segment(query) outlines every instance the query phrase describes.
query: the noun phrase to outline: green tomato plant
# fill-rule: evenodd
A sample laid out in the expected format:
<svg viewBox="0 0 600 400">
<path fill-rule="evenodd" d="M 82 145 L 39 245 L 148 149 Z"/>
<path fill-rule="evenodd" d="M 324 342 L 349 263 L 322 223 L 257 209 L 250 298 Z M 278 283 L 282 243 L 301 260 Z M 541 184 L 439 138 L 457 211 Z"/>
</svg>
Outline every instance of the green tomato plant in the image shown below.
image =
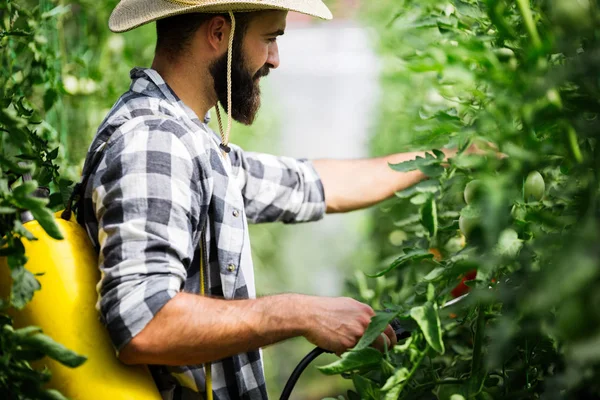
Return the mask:
<svg viewBox="0 0 600 400">
<path fill-rule="evenodd" d="M 600 263 L 599 150 L 597 145 L 600 90 L 600 16 L 597 0 L 523 0 L 383 0 L 369 6 L 370 19 L 379 29 L 384 60 L 382 122 L 374 141 L 375 153 L 425 148 L 458 148 L 458 153 L 447 161 L 437 149 L 416 160 L 389 166 L 400 173 L 419 169 L 428 179 L 399 193 L 375 214 L 373 235 L 379 247 L 381 266 L 378 272 L 368 271 L 351 284 L 357 296 L 379 310 L 361 341 L 338 361 L 320 368 L 325 374 L 339 374 L 353 381 L 354 389 L 346 395 L 351 399 L 575 399 L 600 397 L 600 318 L 597 312 L 600 306 Z M 383 354 L 368 346 L 395 317 L 413 333 Z M 468 291 L 468 295 L 453 303 L 453 298 Z M 471 154 L 474 143 L 481 154 Z M 390 243 L 389 237 L 402 238 Z"/>
<path fill-rule="evenodd" d="M 53 239 L 62 239 L 62 235 L 53 219 L 52 210 L 62 207 L 70 195 L 72 182 L 60 177 L 59 168 L 64 162 L 56 130 L 47 122 L 63 90 L 59 56 L 54 42 L 57 19 L 69 10 L 63 6 L 56 6 L 49 1 L 8 1 L 0 3 L 0 100 L 2 104 L 0 111 L 0 258 L 3 278 L 11 276 L 12 284 L 7 298 L 0 299 L 0 399 L 65 399 L 60 392 L 45 387 L 52 377 L 49 368 L 34 368 L 30 363 L 50 357 L 70 367 L 77 367 L 87 359 L 75 353 L 43 334 L 41 328 L 33 326 L 14 328 L 8 311 L 17 312 L 26 306 L 40 286 L 35 276 L 25 268 L 27 258 L 23 242 L 37 240 L 21 221 L 21 213 L 27 209 Z M 46 187 L 50 194 L 48 199 L 36 196 L 39 187 Z"/>
</svg>

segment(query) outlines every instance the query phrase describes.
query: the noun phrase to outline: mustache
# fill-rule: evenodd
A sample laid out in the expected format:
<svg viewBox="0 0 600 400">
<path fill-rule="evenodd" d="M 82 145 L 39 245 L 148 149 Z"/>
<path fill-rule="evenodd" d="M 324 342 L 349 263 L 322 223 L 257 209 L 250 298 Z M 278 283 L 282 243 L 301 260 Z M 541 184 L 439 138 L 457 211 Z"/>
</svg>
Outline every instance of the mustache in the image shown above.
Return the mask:
<svg viewBox="0 0 600 400">
<path fill-rule="evenodd" d="M 265 65 L 255 74 L 253 79 L 255 80 L 262 77 L 269 75 L 270 71 L 271 68 L 267 65 Z"/>
</svg>

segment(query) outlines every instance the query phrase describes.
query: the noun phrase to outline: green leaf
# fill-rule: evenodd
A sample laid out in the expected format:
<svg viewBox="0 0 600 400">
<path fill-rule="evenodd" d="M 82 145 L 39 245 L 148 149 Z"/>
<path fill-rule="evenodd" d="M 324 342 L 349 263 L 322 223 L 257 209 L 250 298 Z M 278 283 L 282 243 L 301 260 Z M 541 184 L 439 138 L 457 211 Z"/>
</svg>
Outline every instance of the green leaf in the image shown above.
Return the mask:
<svg viewBox="0 0 600 400">
<path fill-rule="evenodd" d="M 394 193 L 398 198 L 409 198 L 418 193 L 436 193 L 440 190 L 440 186 L 438 181 L 434 180 L 425 180 L 402 191 Z"/>
<path fill-rule="evenodd" d="M 48 389 L 43 391 L 43 393 L 40 393 L 42 399 L 45 400 L 69 400 L 68 398 L 63 395 L 58 391 L 54 389 Z"/>
<path fill-rule="evenodd" d="M 420 193 L 415 196 L 411 198 L 410 203 L 414 204 L 415 205 L 422 205 L 424 204 L 430 199 L 431 195 L 424 193 Z"/>
<path fill-rule="evenodd" d="M 19 29 L 14 29 L 16 30 L 7 31 L 3 31 L 2 30 L 0 38 L 2 36 L 6 36 L 23 37 L 32 36 L 32 33 Z"/>
<path fill-rule="evenodd" d="M 60 5 L 55 7 L 48 11 L 47 11 L 40 15 L 42 19 L 47 19 L 55 17 L 66 14 L 71 11 L 71 6 L 69 5 Z"/>
<path fill-rule="evenodd" d="M 49 153 L 48 154 L 47 158 L 50 160 L 54 160 L 58 157 L 59 151 L 59 147 L 57 147 L 54 149 Z"/>
<path fill-rule="evenodd" d="M 511 229 L 506 229 L 501 233 L 497 244 L 493 251 L 500 256 L 515 257 L 518 253 L 522 246 L 522 240 L 519 239 L 517 232 Z"/>
<path fill-rule="evenodd" d="M 429 302 L 433 302 L 435 298 L 435 288 L 433 284 L 429 283 L 427 287 L 427 301 Z"/>
<path fill-rule="evenodd" d="M 37 350 L 29 349 L 18 349 L 13 353 L 15 358 L 21 360 L 27 361 L 30 362 L 39 360 L 45 357 L 45 354 Z"/>
<path fill-rule="evenodd" d="M 31 196 L 27 196 L 21 197 L 21 196 L 17 199 L 15 198 L 17 205 L 22 209 L 26 210 L 30 210 L 41 207 L 43 208 L 48 204 L 48 200 L 43 198 L 39 198 Z"/>
<path fill-rule="evenodd" d="M 17 234 L 22 236 L 31 241 L 37 240 L 34 236 L 19 220 L 15 220 L 14 222 L 13 231 Z M 21 246 L 22 248 L 22 244 L 21 242 Z M 24 248 L 23 251 L 24 253 Z"/>
<path fill-rule="evenodd" d="M 430 196 L 428 200 L 425 202 L 421 208 L 421 221 L 423 225 L 427 230 L 431 238 L 435 237 L 437 234 L 438 226 L 437 207 L 435 199 L 433 196 Z"/>
<path fill-rule="evenodd" d="M 353 350 L 361 350 L 371 345 L 379 336 L 386 328 L 389 324 L 400 312 L 393 313 L 382 311 L 378 311 L 376 315 L 372 317 L 369 325 L 363 336 Z"/>
<path fill-rule="evenodd" d="M 65 208 L 74 190 L 73 181 L 61 180 L 59 182 L 59 186 L 60 194 L 62 197 L 62 202 Z"/>
<path fill-rule="evenodd" d="M 11 276 L 13 280 L 13 284 L 11 290 L 11 305 L 18 309 L 22 309 L 33 297 L 35 291 L 39 290 L 41 286 L 33 274 L 23 267 L 16 268 L 11 271 Z"/>
<path fill-rule="evenodd" d="M 33 172 L 34 168 L 33 164 L 19 165 L 17 162 L 13 161 L 6 157 L 0 154 L 0 166 L 17 175 L 20 175 Z"/>
<path fill-rule="evenodd" d="M 438 267 L 436 268 L 435 268 L 430 272 L 423 278 L 426 281 L 432 281 L 436 280 L 443 275 L 446 270 L 446 269 L 442 267 Z"/>
<path fill-rule="evenodd" d="M 352 380 L 355 388 L 360 396 L 360 400 L 380 400 L 381 392 L 379 388 L 377 383 L 369 379 L 358 374 L 352 375 Z"/>
<path fill-rule="evenodd" d="M 22 328 L 21 328 L 14 331 L 14 335 L 15 339 L 19 341 L 24 338 L 32 334 L 39 333 L 43 332 L 41 328 L 37 326 L 30 326 Z"/>
<path fill-rule="evenodd" d="M 56 223 L 55 218 L 53 214 L 49 209 L 44 206 L 37 206 L 39 207 L 29 209 L 34 217 L 48 234 L 51 237 L 58 240 L 62 240 L 64 238 L 61 231 Z"/>
<path fill-rule="evenodd" d="M 328 365 L 317 367 L 321 372 L 327 375 L 333 375 L 372 368 L 380 364 L 383 357 L 381 353 L 378 350 L 369 347 L 356 351 L 352 350 L 344 353 L 340 359 Z"/>
<path fill-rule="evenodd" d="M 434 156 L 430 153 L 426 153 L 425 158 L 418 156 L 413 160 L 406 161 L 398 164 L 389 164 L 392 169 L 398 172 L 408 172 L 416 170 L 420 170 L 427 175 L 431 177 L 439 176 L 444 169 L 441 165 L 441 160 Z"/>
<path fill-rule="evenodd" d="M 438 385 L 436 393 L 438 400 L 464 400 L 469 397 L 467 396 L 468 390 L 463 385 L 449 384 L 444 384 L 442 385 Z"/>
<path fill-rule="evenodd" d="M 58 93 L 56 90 L 50 89 L 45 92 L 43 97 L 44 109 L 46 110 L 50 110 L 53 106 L 58 98 Z M 54 158 L 49 158 L 52 159 Z"/>
<path fill-rule="evenodd" d="M 388 273 L 393 270 L 403 266 L 410 262 L 418 261 L 433 258 L 433 254 L 426 250 L 415 249 L 417 250 L 411 250 L 399 257 L 386 269 L 373 275 L 365 274 L 369 277 L 374 278 L 382 276 Z"/>
<path fill-rule="evenodd" d="M 408 337 L 404 343 L 405 344 L 398 344 L 395 346 L 394 347 L 394 352 L 397 353 L 401 353 L 405 352 L 409 349 L 412 344 L 413 340 L 413 336 L 409 336 L 411 337 Z"/>
<path fill-rule="evenodd" d="M 384 391 L 390 391 L 395 387 L 403 383 L 409 376 L 409 370 L 406 368 L 400 368 L 389 378 L 388 378 L 381 390 Z M 396 397 L 397 395 L 399 393 L 396 393 Z M 397 399 L 397 397 L 394 398 Z"/>
<path fill-rule="evenodd" d="M 20 200 L 29 198 L 32 193 L 37 189 L 38 185 L 36 181 L 26 181 L 20 185 L 15 188 L 12 193 L 15 199 Z"/>
<path fill-rule="evenodd" d="M 410 312 L 411 317 L 416 321 L 423 333 L 429 345 L 438 353 L 443 354 L 445 350 L 442 338 L 441 324 L 440 322 L 436 303 L 428 302 L 422 306 L 412 308 Z"/>
<path fill-rule="evenodd" d="M 64 365 L 73 368 L 78 367 L 88 359 L 68 349 L 61 344 L 56 342 L 48 336 L 42 333 L 37 333 L 26 337 L 20 341 L 21 345 L 40 351 Z"/>
</svg>

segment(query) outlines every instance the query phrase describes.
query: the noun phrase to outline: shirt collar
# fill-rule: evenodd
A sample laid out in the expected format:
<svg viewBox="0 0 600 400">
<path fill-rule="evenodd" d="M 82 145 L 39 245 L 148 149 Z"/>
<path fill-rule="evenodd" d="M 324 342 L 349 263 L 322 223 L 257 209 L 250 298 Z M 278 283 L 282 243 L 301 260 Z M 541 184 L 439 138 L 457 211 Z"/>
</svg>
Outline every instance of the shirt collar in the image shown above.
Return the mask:
<svg viewBox="0 0 600 400">
<path fill-rule="evenodd" d="M 135 67 L 130 72 L 131 83 L 130 90 L 152 97 L 160 98 L 178 104 L 184 113 L 194 122 L 200 122 L 198 117 L 193 110 L 186 105 L 176 94 L 164 80 L 156 70 L 149 68 Z M 209 110 L 203 119 L 203 123 L 208 124 L 211 118 Z"/>
</svg>

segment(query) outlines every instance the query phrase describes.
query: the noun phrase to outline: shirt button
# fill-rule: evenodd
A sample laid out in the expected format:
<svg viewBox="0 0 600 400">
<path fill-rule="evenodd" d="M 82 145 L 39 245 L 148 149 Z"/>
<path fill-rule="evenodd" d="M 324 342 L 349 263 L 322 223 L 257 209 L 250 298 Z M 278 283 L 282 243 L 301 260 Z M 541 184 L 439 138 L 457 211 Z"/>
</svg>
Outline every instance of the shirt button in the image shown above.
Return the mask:
<svg viewBox="0 0 600 400">
<path fill-rule="evenodd" d="M 239 215 L 240 214 L 238 210 L 236 208 L 235 211 L 234 209 L 232 213 L 233 215 L 233 216 L 237 218 Z"/>
<path fill-rule="evenodd" d="M 227 267 L 227 268 L 230 272 L 234 272 L 236 268 L 237 267 L 233 264 L 229 264 Z"/>
</svg>

